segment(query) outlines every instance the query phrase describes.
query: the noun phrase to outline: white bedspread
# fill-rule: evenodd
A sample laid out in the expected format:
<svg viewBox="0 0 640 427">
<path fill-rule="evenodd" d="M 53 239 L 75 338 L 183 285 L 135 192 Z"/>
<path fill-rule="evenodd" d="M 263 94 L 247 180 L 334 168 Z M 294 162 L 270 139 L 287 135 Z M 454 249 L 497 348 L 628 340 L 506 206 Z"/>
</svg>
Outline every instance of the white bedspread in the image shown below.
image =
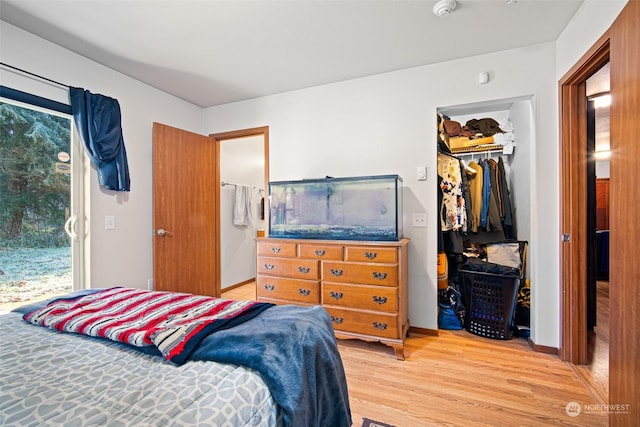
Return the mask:
<svg viewBox="0 0 640 427">
<path fill-rule="evenodd" d="M 278 410 L 268 389 L 258 374 L 247 368 L 210 362 L 190 362 L 178 367 L 160 356 L 149 356 L 115 343 L 72 334 L 64 334 L 28 324 L 23 321 L 20 314 L 11 313 L 0 316 L 0 426 L 93 426 L 273 426 L 279 424 Z"/>
</svg>

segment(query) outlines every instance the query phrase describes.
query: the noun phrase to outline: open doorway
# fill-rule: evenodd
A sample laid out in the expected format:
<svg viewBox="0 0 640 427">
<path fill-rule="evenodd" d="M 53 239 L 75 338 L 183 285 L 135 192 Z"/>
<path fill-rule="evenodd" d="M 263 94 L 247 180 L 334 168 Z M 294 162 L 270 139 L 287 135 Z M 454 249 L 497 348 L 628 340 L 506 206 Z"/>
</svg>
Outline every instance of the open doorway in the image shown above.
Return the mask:
<svg viewBox="0 0 640 427">
<path fill-rule="evenodd" d="M 256 237 L 264 235 L 266 216 L 266 196 L 268 177 L 268 126 L 211 135 L 215 139 L 218 163 L 219 161 L 217 181 L 220 189 L 216 208 L 219 213 L 217 226 L 218 252 L 217 257 L 219 291 L 224 292 L 251 284 L 255 284 L 256 270 Z M 241 204 L 248 208 L 244 214 L 237 213 Z M 246 194 L 242 196 L 243 201 L 239 199 L 244 187 Z"/>
<path fill-rule="evenodd" d="M 586 80 L 587 114 L 586 126 L 588 164 L 587 169 L 587 202 L 588 206 L 587 233 L 591 238 L 587 243 L 588 268 L 586 286 L 587 312 L 586 320 L 587 340 L 587 355 L 585 364 L 576 366 L 576 371 L 600 399 L 604 403 L 608 403 L 609 361 L 609 205 L 610 145 L 610 115 L 609 111 L 610 101 L 610 66 L 608 62 Z"/>
</svg>

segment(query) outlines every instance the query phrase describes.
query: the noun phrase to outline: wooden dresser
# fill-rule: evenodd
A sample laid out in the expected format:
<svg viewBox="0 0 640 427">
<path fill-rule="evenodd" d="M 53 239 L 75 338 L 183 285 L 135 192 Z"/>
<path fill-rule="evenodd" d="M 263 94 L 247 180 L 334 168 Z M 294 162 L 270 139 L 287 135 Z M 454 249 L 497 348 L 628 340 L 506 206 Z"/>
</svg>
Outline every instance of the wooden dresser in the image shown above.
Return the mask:
<svg viewBox="0 0 640 427">
<path fill-rule="evenodd" d="M 408 238 L 393 242 L 277 239 L 265 237 L 257 239 L 257 296 L 259 301 L 281 304 L 322 305 L 330 315 L 337 338 L 354 338 L 370 341 L 378 341 L 394 348 L 397 359 L 404 360 L 404 340 L 409 329 L 407 289 Z"/>
</svg>

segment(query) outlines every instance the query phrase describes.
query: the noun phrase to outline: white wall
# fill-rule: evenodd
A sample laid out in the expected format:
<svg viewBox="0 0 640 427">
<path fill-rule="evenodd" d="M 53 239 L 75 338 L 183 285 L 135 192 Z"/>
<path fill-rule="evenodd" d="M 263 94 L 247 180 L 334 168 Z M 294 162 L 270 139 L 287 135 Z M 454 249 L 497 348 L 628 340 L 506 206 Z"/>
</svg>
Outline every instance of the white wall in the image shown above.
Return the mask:
<svg viewBox="0 0 640 427">
<path fill-rule="evenodd" d="M 90 283 L 91 287 L 122 286 L 146 288 L 148 279 L 152 277 L 152 126 L 154 121 L 200 133 L 202 126 L 202 111 L 199 107 L 192 105 L 35 36 L 0 20 L 0 61 L 69 85 L 80 87 L 118 99 L 122 112 L 122 124 L 131 177 L 131 192 L 123 193 L 101 190 L 97 182 L 97 174 L 94 168 L 90 171 L 89 199 Z M 1 69 L 0 84 L 62 102 L 68 103 L 68 91 Z M 116 230 L 104 230 L 104 215 L 115 215 Z"/>
<path fill-rule="evenodd" d="M 610 161 L 608 160 L 606 161 L 596 161 L 596 177 L 599 178 L 609 178 L 610 176 Z"/>
<path fill-rule="evenodd" d="M 411 238 L 409 262 L 409 318 L 412 326 L 437 330 L 436 271 L 436 111 L 438 107 L 514 97 L 532 97 L 537 148 L 531 148 L 532 162 L 542 162 L 535 156 L 541 155 L 547 168 L 536 191 L 545 194 L 542 214 L 532 202 L 531 218 L 541 220 L 532 232 L 531 241 L 543 240 L 541 236 L 558 234 L 557 197 L 547 197 L 557 193 L 557 115 L 555 46 L 551 43 L 383 74 L 206 109 L 204 120 L 207 133 L 270 125 L 270 181 L 329 176 L 335 177 L 386 174 L 398 174 L 404 178 L 404 236 Z M 558 249 L 547 242 L 548 247 L 538 253 L 540 261 L 531 267 L 532 284 L 539 289 L 538 297 L 545 302 L 552 324 L 539 331 L 536 343 L 543 345 L 558 346 Z M 412 228 L 410 218 L 415 212 L 426 212 L 433 226 L 428 228 Z M 428 166 L 428 181 L 417 181 L 416 166 Z M 488 71 L 491 77 L 490 84 L 478 85 L 477 76 L 480 71 Z"/>
<path fill-rule="evenodd" d="M 220 180 L 227 182 L 254 187 L 252 202 L 255 208 L 256 215 L 253 225 L 239 226 L 233 224 L 233 208 L 235 201 L 235 186 L 223 186 L 220 191 L 220 212 L 221 266 L 221 289 L 256 278 L 256 243 L 257 229 L 265 229 L 265 221 L 260 219 L 260 200 L 264 195 L 259 190 L 264 190 L 264 139 L 262 135 L 240 138 L 221 141 L 220 152 Z"/>
<path fill-rule="evenodd" d="M 628 0 L 585 0 L 570 23 L 561 34 L 556 42 L 557 50 L 557 79 L 559 80 L 594 44 L 604 33 L 610 26 L 626 4 Z"/>
</svg>

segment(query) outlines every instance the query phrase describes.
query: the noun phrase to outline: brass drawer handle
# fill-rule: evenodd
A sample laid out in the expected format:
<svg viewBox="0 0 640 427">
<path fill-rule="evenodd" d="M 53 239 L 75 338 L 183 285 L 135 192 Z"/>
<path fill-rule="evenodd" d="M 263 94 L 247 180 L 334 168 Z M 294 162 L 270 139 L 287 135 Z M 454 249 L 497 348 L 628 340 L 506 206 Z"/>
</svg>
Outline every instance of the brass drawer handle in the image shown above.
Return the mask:
<svg viewBox="0 0 640 427">
<path fill-rule="evenodd" d="M 387 298 L 385 297 L 379 297 L 374 295 L 372 298 L 374 302 L 375 302 L 378 304 L 384 304 L 387 302 Z"/>
<path fill-rule="evenodd" d="M 314 251 L 316 255 L 320 257 L 325 255 L 326 251 L 324 250 L 316 250 Z"/>
<path fill-rule="evenodd" d="M 272 252 L 276 253 L 276 254 L 280 252 L 281 250 L 281 248 L 277 247 L 272 247 L 271 250 L 272 248 Z"/>
<path fill-rule="evenodd" d="M 385 280 L 387 276 L 387 273 L 385 272 L 375 272 L 375 270 L 372 274 L 373 277 L 378 280 Z"/>
<path fill-rule="evenodd" d="M 342 275 L 343 274 L 343 270 L 339 269 L 330 269 L 330 272 L 333 276 L 338 277 Z"/>
<path fill-rule="evenodd" d="M 386 323 L 382 323 L 374 322 L 372 324 L 376 329 L 381 330 L 385 330 L 387 328 L 387 324 Z"/>
<path fill-rule="evenodd" d="M 364 254 L 366 258 L 372 260 L 376 258 L 377 254 L 376 252 L 365 252 Z"/>
<path fill-rule="evenodd" d="M 275 287 L 274 285 L 269 284 L 265 284 L 264 287 L 265 290 L 269 291 L 273 291 Z"/>
<path fill-rule="evenodd" d="M 299 272 L 305 274 L 309 273 L 310 269 L 309 267 L 299 266 L 298 269 Z"/>
<path fill-rule="evenodd" d="M 299 288 L 298 291 L 298 293 L 304 296 L 308 296 L 311 292 L 311 290 L 309 289 L 305 289 Z"/>
<path fill-rule="evenodd" d="M 331 316 L 331 321 L 334 323 L 339 324 L 343 323 L 343 319 L 344 318 L 340 317 Z"/>
<path fill-rule="evenodd" d="M 269 271 L 274 269 L 275 267 L 275 265 L 273 264 L 264 264 L 265 269 Z"/>
<path fill-rule="evenodd" d="M 337 300 L 342 298 L 344 293 L 340 292 L 331 291 L 330 294 L 331 297 Z"/>
</svg>

